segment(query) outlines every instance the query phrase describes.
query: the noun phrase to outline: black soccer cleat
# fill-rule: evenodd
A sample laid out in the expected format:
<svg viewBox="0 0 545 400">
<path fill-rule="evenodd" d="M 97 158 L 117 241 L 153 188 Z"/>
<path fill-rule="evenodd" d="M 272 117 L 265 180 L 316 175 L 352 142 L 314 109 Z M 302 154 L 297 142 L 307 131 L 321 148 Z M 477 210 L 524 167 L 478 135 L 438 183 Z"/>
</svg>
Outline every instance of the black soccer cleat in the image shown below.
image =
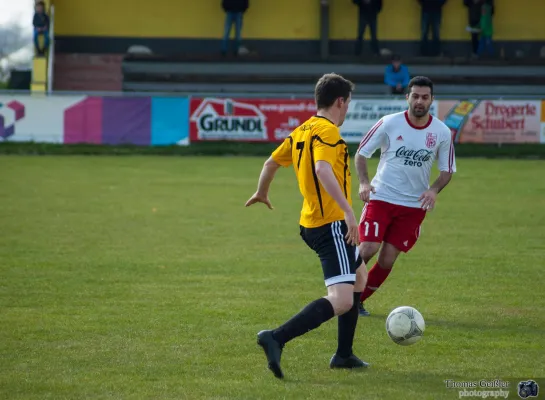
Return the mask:
<svg viewBox="0 0 545 400">
<path fill-rule="evenodd" d="M 370 313 L 364 308 L 363 303 L 364 302 L 360 302 L 358 308 L 360 317 L 361 316 L 370 316 Z"/>
<path fill-rule="evenodd" d="M 341 357 L 335 353 L 331 359 L 330 364 L 330 368 L 335 369 L 350 369 L 365 368 L 369 367 L 369 364 L 361 360 L 353 354 L 346 358 Z"/>
<path fill-rule="evenodd" d="M 280 361 L 283 347 L 275 340 L 270 330 L 263 330 L 258 333 L 257 338 L 257 344 L 261 346 L 263 349 L 267 358 L 268 363 L 268 367 L 273 373 L 277 378 L 282 379 L 284 376 L 280 366 Z"/>
</svg>

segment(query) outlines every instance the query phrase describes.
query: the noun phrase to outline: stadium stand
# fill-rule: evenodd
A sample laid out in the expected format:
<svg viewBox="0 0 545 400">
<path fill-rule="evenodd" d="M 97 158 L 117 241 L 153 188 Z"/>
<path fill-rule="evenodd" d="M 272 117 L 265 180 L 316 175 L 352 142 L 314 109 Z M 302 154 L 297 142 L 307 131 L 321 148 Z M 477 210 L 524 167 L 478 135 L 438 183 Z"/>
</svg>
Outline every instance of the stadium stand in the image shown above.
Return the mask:
<svg viewBox="0 0 545 400">
<path fill-rule="evenodd" d="M 312 86 L 316 76 L 326 71 L 337 72 L 349 78 L 359 86 L 358 92 L 371 95 L 386 94 L 386 88 L 383 83 L 384 71 L 387 60 L 374 64 L 357 63 L 350 59 L 346 62 L 309 62 L 295 61 L 285 62 L 262 59 L 230 62 L 218 62 L 187 60 L 183 61 L 171 57 L 129 56 L 123 60 L 123 89 L 129 91 L 159 91 L 228 93 L 294 93 L 299 94 L 312 93 Z M 426 75 L 440 86 L 442 95 L 503 95 L 507 93 L 514 95 L 532 92 L 536 94 L 545 94 L 545 65 L 529 65 L 528 60 L 518 65 L 491 65 L 485 62 L 463 65 L 450 60 L 443 61 L 440 65 L 437 61 L 413 59 L 406 62 L 410 67 L 411 75 Z"/>
<path fill-rule="evenodd" d="M 70 54 L 62 53 L 57 53 L 55 60 L 54 81 L 56 90 L 65 91 L 96 91 L 113 92 L 122 90 L 122 80 L 123 80 L 121 67 L 123 58 L 123 54 L 97 54 L 75 53 Z"/>
<path fill-rule="evenodd" d="M 471 45 L 470 34 L 466 32 L 467 10 L 461 1 L 447 1 L 441 29 L 442 57 L 418 58 L 420 34 L 420 13 L 417 0 L 400 0 L 385 2 L 378 21 L 378 35 L 382 56 L 353 57 L 357 21 L 352 1 L 332 2 L 325 8 L 323 2 L 280 0 L 257 5 L 253 1 L 244 17 L 242 44 L 247 51 L 239 57 L 220 57 L 221 40 L 225 15 L 218 2 L 211 0 L 187 3 L 164 0 L 153 1 L 153 11 L 149 2 L 126 3 L 97 0 L 91 8 L 84 0 L 53 0 L 58 18 L 56 24 L 54 90 L 67 90 L 193 93 L 265 94 L 308 94 L 317 76 L 328 71 L 342 73 L 358 84 L 358 92 L 367 95 L 383 95 L 388 92 L 383 82 L 384 69 L 392 53 L 401 54 L 412 75 L 427 75 L 435 81 L 443 95 L 502 96 L 545 95 L 545 35 L 539 13 L 531 11 L 544 9 L 543 0 L 528 0 L 524 8 L 508 0 L 496 0 L 494 43 L 498 51 L 495 56 L 487 60 L 476 60 L 470 57 Z M 137 47 L 147 51 L 129 55 L 129 49 Z M 186 18 L 180 23 L 180 15 L 207 16 L 196 18 Z M 368 55 L 368 39 L 363 43 Z"/>
</svg>

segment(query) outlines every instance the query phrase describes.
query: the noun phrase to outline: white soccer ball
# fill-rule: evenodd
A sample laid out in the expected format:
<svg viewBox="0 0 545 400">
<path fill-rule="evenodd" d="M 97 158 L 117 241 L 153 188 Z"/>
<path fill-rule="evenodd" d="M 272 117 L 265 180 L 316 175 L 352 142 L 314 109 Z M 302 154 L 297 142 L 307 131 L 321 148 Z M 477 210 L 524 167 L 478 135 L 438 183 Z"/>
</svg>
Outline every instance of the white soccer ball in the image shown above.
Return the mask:
<svg viewBox="0 0 545 400">
<path fill-rule="evenodd" d="M 386 320 L 386 330 L 390 338 L 397 344 L 405 346 L 414 344 L 421 339 L 425 328 L 425 322 L 420 312 L 414 308 L 409 306 L 401 306 L 391 311 Z"/>
</svg>

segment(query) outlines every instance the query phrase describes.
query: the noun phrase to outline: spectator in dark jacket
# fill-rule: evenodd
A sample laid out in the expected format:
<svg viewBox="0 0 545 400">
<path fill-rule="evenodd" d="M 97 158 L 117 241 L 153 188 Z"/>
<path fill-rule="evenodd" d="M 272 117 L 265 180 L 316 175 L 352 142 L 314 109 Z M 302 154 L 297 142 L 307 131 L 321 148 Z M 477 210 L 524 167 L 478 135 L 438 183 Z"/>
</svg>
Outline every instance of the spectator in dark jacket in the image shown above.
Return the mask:
<svg viewBox="0 0 545 400">
<path fill-rule="evenodd" d="M 235 35 L 234 54 L 237 55 L 240 47 L 241 33 L 243 21 L 243 15 L 249 7 L 249 0 L 222 0 L 222 6 L 224 11 L 226 12 L 225 27 L 222 45 L 222 54 L 225 55 L 227 54 L 232 25 L 235 25 Z"/>
<path fill-rule="evenodd" d="M 45 11 L 45 5 L 43 1 L 41 1 L 36 3 L 35 8 L 35 13 L 33 18 L 34 34 L 34 42 L 37 54 L 40 55 L 44 55 L 46 50 L 49 46 L 49 18 Z M 44 44 L 43 48 L 40 47 L 39 40 L 40 35 L 44 35 Z"/>
<path fill-rule="evenodd" d="M 382 9 L 382 0 L 352 0 L 359 7 L 358 33 L 356 41 L 356 55 L 361 55 L 363 46 L 363 38 L 367 27 L 369 25 L 371 41 L 371 49 L 375 55 L 379 55 L 379 46 L 377 38 L 377 19 L 378 15 Z"/>
<path fill-rule="evenodd" d="M 442 15 L 442 8 L 446 2 L 446 0 L 418 0 L 421 5 L 421 54 L 424 56 L 439 56 L 441 53 L 440 30 Z M 429 43 L 428 34 L 431 27 L 432 39 L 431 47 Z"/>
<path fill-rule="evenodd" d="M 389 87 L 391 94 L 404 94 L 405 90 L 408 85 L 410 80 L 410 76 L 408 68 L 402 62 L 400 56 L 394 55 L 392 58 L 392 63 L 385 68 L 384 83 Z"/>
<path fill-rule="evenodd" d="M 482 12 L 483 4 L 487 3 L 491 6 L 492 10 L 492 16 L 494 13 L 494 0 L 464 0 L 464 4 L 468 9 L 468 26 L 467 30 L 471 33 L 472 51 L 473 55 L 476 56 L 478 51 L 480 38 L 480 28 Z"/>
</svg>

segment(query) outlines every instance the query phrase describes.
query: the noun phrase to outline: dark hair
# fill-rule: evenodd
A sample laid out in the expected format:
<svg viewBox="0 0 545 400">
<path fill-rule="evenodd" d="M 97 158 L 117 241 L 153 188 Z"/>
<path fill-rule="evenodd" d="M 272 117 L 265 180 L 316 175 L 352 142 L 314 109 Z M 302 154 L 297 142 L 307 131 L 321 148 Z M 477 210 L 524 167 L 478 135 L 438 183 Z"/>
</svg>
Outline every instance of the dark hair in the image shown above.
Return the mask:
<svg viewBox="0 0 545 400">
<path fill-rule="evenodd" d="M 429 87 L 431 92 L 432 97 L 433 95 L 433 82 L 428 78 L 424 76 L 416 76 L 411 79 L 408 85 L 407 89 L 407 93 L 410 93 L 413 86 L 425 87 Z"/>
<path fill-rule="evenodd" d="M 350 81 L 335 73 L 330 73 L 322 76 L 318 81 L 315 88 L 315 99 L 318 110 L 331 107 L 338 98 L 341 97 L 346 100 L 354 89 L 354 84 Z"/>
</svg>

